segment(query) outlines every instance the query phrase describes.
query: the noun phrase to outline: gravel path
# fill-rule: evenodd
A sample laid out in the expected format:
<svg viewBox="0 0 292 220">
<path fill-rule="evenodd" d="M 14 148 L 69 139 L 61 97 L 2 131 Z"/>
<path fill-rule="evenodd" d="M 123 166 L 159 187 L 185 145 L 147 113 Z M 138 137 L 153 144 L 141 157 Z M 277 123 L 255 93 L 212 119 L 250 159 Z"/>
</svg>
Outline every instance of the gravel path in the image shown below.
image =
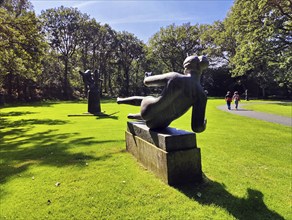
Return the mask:
<svg viewBox="0 0 292 220">
<path fill-rule="evenodd" d="M 286 117 L 273 114 L 265 113 L 261 112 L 257 112 L 255 111 L 242 108 L 245 105 L 249 105 L 247 104 L 241 104 L 239 109 L 238 110 L 232 109 L 233 110 L 228 110 L 226 105 L 218 106 L 217 108 L 223 111 L 242 116 L 249 117 L 257 119 L 266 121 L 283 125 L 288 126 L 292 126 L 292 118 L 290 117 Z"/>
</svg>

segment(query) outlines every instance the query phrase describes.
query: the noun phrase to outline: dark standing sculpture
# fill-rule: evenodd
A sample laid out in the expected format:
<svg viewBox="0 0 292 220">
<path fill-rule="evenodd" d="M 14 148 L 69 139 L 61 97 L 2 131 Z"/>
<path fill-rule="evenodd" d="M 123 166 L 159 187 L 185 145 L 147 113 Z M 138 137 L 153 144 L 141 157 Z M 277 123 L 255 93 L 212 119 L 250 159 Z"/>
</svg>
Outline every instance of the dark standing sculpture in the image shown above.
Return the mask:
<svg viewBox="0 0 292 220">
<path fill-rule="evenodd" d="M 207 68 L 209 63 L 206 56 L 199 56 L 193 55 L 187 57 L 183 63 L 184 69 L 184 75 L 176 72 L 171 72 L 164 74 L 145 77 L 144 82 L 145 86 L 164 86 L 164 89 L 159 97 L 145 96 L 147 97 L 140 96 L 136 96 L 125 98 L 117 98 L 117 104 L 127 104 L 141 106 L 140 114 L 129 114 L 128 118 L 132 119 L 145 120 L 146 125 L 151 129 L 161 129 L 165 128 L 174 120 L 180 117 L 192 107 L 192 117 L 191 126 L 193 131 L 198 133 L 204 131 L 206 127 L 205 112 L 207 97 L 200 83 L 200 78 L 203 70 Z"/>
<path fill-rule="evenodd" d="M 101 112 L 100 101 L 100 96 L 98 86 L 98 82 L 100 81 L 98 72 L 96 69 L 93 74 L 90 70 L 86 70 L 85 72 L 79 71 L 79 72 L 83 79 L 83 83 L 84 82 L 87 94 L 88 102 L 88 112 L 92 114 L 98 114 Z"/>
</svg>

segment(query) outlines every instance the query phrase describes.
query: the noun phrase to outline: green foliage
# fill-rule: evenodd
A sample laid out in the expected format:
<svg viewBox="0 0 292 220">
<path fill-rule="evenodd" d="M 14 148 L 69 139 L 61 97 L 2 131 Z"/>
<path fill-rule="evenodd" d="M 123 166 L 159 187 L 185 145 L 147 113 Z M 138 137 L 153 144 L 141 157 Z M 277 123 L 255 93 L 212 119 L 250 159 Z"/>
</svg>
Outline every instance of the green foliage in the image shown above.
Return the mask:
<svg viewBox="0 0 292 220">
<path fill-rule="evenodd" d="M 234 36 L 229 30 L 226 30 L 225 23 L 223 22 L 217 21 L 210 25 L 204 25 L 200 35 L 201 42 L 204 46 L 204 53 L 207 53 L 211 60 L 213 60 L 217 66 L 219 65 L 223 66 L 227 64 L 229 64 L 229 59 L 234 56 L 235 52 L 236 44 Z"/>
<path fill-rule="evenodd" d="M 4 88 L 8 94 L 7 95 L 9 100 L 11 100 L 13 96 L 21 100 L 27 100 L 31 98 L 30 93 L 35 92 L 34 87 L 36 87 L 36 76 L 41 73 L 41 60 L 44 53 L 45 43 L 43 43 L 43 38 L 40 32 L 39 22 L 34 13 L 30 9 L 31 5 L 26 1 L 6 1 L 0 9 L 0 67 L 1 71 L 0 80 L 0 86 Z"/>
<path fill-rule="evenodd" d="M 291 44 L 292 39 L 290 34 L 292 18 L 291 13 L 291 2 L 288 0 L 279 1 L 277 0 L 273 1 L 263 0 L 250 1 L 236 0 L 229 15 L 225 21 L 225 26 L 228 32 L 232 32 L 236 42 L 235 54 L 230 59 L 230 66 L 232 66 L 232 71 L 234 75 L 238 76 L 247 74 L 250 77 L 257 79 L 259 84 L 262 89 L 273 86 L 274 81 L 291 90 L 292 75 L 291 70 L 291 53 L 292 49 Z"/>
<path fill-rule="evenodd" d="M 72 8 L 66 8 L 62 6 L 56 9 L 50 9 L 43 11 L 40 17 L 42 21 L 43 26 L 43 30 L 50 45 L 53 50 L 58 54 L 58 58 L 63 62 L 64 66 L 63 72 L 60 77 L 61 81 L 63 97 L 64 99 L 68 99 L 72 97 L 72 90 L 69 78 L 70 73 L 71 73 L 70 69 L 75 68 L 71 58 L 75 55 L 77 49 L 78 43 L 81 39 L 81 26 L 90 18 L 85 14 L 83 14 L 76 9 Z"/>
<path fill-rule="evenodd" d="M 78 114 L 86 111 L 88 104 L 71 102 L 55 103 L 51 102 L 32 105 L 12 106 L 1 109 L 0 118 L 0 194 L 1 198 L 0 219 L 197 219 L 292 219 L 289 207 L 291 199 L 289 194 L 291 162 L 290 152 L 291 128 L 258 120 L 242 117 L 218 110 L 216 106 L 224 104 L 224 100 L 216 100 L 210 99 L 207 106 L 207 114 L 208 122 L 206 131 L 197 135 L 197 144 L 201 148 L 203 171 L 206 176 L 204 184 L 174 188 L 168 186 L 142 167 L 125 149 L 125 141 L 126 117 L 129 112 L 135 112 L 140 109 L 134 106 L 118 105 L 110 100 L 102 100 L 102 109 L 113 116 L 108 118 L 90 117 L 67 117 L 67 114 Z M 183 117 L 173 122 L 171 126 L 181 129 L 190 130 L 190 120 L 191 112 L 187 112 Z"/>
<path fill-rule="evenodd" d="M 16 99 L 26 101 L 40 99 L 71 99 L 84 97 L 83 83 L 78 72 L 80 70 L 97 70 L 101 80 L 99 84 L 101 96 L 117 96 L 142 95 L 149 94 L 150 90 L 142 85 L 145 72 L 151 72 L 155 75 L 171 71 L 183 72 L 182 64 L 187 55 L 196 54 L 207 54 L 210 61 L 210 67 L 203 79 L 202 84 L 216 96 L 223 94 L 222 90 L 249 89 L 252 96 L 260 96 L 259 90 L 265 96 L 274 94 L 287 97 L 291 94 L 292 76 L 291 27 L 292 23 L 291 6 L 291 0 L 256 0 L 252 1 L 236 0 L 234 4 L 226 18 L 222 21 L 217 21 L 210 25 L 199 24 L 193 25 L 189 23 L 178 25 L 173 24 L 162 28 L 149 41 L 148 46 L 131 33 L 114 31 L 108 24 L 103 25 L 74 8 L 59 7 L 46 10 L 37 18 L 32 10 L 32 4 L 27 0 L 8 0 L 1 3 L 0 14 L 0 67 L 2 71 L 0 77 L 0 103 L 4 94 L 6 101 L 10 102 Z"/>
<path fill-rule="evenodd" d="M 202 50 L 199 40 L 199 29 L 197 24 L 193 26 L 188 23 L 180 26 L 173 24 L 165 28 L 161 28 L 159 32 L 154 35 L 149 41 L 150 52 L 154 58 L 158 60 L 165 65 L 165 72 L 173 71 L 182 72 L 183 70 L 182 64 L 187 55 L 191 55 L 196 53 L 200 53 Z"/>
<path fill-rule="evenodd" d="M 143 42 L 136 37 L 134 35 L 127 32 L 117 33 L 117 39 L 118 43 L 117 50 L 117 61 L 119 68 L 119 69 L 123 71 L 119 73 L 120 75 L 119 79 L 124 83 L 120 83 L 121 88 L 120 90 L 120 94 L 118 95 L 125 96 L 129 96 L 130 94 L 130 72 L 133 65 L 132 65 L 134 61 L 138 61 L 139 59 L 143 58 L 144 52 L 143 50 L 144 48 Z M 134 70 L 132 73 L 133 74 Z"/>
</svg>

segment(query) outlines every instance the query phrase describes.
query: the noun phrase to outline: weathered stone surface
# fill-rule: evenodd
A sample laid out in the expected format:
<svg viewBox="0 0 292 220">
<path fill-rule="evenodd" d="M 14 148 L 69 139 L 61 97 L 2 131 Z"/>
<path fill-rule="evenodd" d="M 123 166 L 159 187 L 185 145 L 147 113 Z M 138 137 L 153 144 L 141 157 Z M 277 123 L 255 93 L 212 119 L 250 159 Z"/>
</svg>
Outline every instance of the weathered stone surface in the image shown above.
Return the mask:
<svg viewBox="0 0 292 220">
<path fill-rule="evenodd" d="M 196 134 L 192 132 L 182 131 L 184 130 L 178 130 L 174 128 L 169 127 L 159 131 L 151 130 L 142 122 L 128 122 L 127 125 L 127 131 L 132 134 L 139 137 L 144 140 L 168 152 L 180 150 L 184 150 L 189 149 L 196 148 Z"/>
<path fill-rule="evenodd" d="M 199 182 L 201 181 L 202 177 L 201 158 L 200 149 L 195 147 L 187 149 L 172 151 L 174 150 L 168 152 L 160 148 L 138 136 L 130 132 L 126 131 L 126 147 L 129 152 L 134 155 L 141 164 L 148 169 L 165 182 L 170 185 L 178 185 L 186 183 Z M 174 149 L 183 149 L 178 146 Z M 173 140 L 173 141 L 179 145 L 178 141 Z M 176 138 L 180 139 L 179 135 L 176 135 Z M 157 136 L 161 135 L 157 131 Z"/>
</svg>

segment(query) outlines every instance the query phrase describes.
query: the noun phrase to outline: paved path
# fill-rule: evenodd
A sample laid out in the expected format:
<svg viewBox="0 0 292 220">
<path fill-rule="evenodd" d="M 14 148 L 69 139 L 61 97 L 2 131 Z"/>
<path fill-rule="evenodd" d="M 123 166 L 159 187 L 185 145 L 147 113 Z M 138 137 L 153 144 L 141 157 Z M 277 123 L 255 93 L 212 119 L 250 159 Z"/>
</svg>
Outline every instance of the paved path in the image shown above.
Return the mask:
<svg viewBox="0 0 292 220">
<path fill-rule="evenodd" d="M 242 108 L 245 105 L 249 105 L 247 104 L 242 104 L 241 103 L 240 108 L 241 109 L 235 110 L 236 109 L 228 110 L 226 105 L 218 106 L 217 108 L 221 110 L 226 111 L 230 113 L 247 117 L 249 117 L 253 118 L 270 122 L 284 125 L 288 126 L 292 126 L 292 118 L 290 117 L 286 117 L 273 114 L 265 113 L 261 112 L 257 112 L 255 111 Z M 255 104 L 257 103 L 252 103 Z"/>
</svg>

